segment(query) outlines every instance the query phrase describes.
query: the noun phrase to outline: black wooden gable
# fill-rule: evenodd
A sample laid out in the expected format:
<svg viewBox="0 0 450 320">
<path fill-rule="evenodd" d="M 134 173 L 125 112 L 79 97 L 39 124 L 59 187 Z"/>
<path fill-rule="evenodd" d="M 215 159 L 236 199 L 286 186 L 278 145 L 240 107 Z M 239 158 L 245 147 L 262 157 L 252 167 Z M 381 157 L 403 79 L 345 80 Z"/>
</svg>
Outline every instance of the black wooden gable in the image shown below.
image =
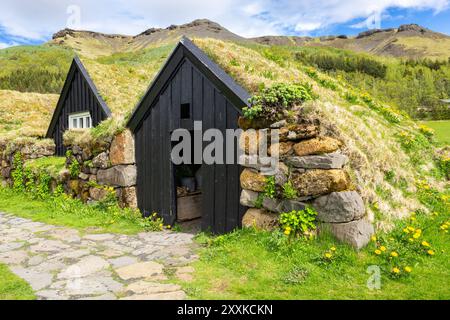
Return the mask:
<svg viewBox="0 0 450 320">
<path fill-rule="evenodd" d="M 78 57 L 75 57 L 71 65 L 60 96 L 47 132 L 46 137 L 54 139 L 56 146 L 56 151 L 57 155 L 63 155 L 65 151 L 63 144 L 63 134 L 68 128 L 68 118 L 69 114 L 80 112 L 89 111 L 91 115 L 93 127 L 99 123 L 112 115 L 111 111 L 102 98 L 92 80 Z"/>
<path fill-rule="evenodd" d="M 166 62 L 133 112 L 127 125 L 134 133 L 151 107 L 155 104 L 158 99 L 160 94 L 185 60 L 187 60 L 213 84 L 231 103 L 230 105 L 234 106 L 240 109 L 248 105 L 248 100 L 250 96 L 247 91 L 239 85 L 222 69 L 215 63 L 199 48 L 187 38 L 183 37 Z"/>
</svg>

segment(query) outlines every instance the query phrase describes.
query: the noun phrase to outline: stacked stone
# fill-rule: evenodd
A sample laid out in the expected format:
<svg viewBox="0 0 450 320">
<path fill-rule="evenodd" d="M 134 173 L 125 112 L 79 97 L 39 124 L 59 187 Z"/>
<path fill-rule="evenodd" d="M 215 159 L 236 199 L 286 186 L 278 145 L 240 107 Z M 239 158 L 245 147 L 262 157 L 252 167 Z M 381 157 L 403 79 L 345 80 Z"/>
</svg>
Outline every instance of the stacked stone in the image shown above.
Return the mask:
<svg viewBox="0 0 450 320">
<path fill-rule="evenodd" d="M 66 192 L 80 198 L 84 201 L 99 201 L 105 198 L 108 192 L 105 187 L 111 187 L 115 190 L 119 203 L 123 207 L 137 208 L 136 185 L 136 169 L 134 151 L 134 139 L 130 131 L 126 130 L 113 138 L 111 143 L 104 146 L 100 149 L 94 151 L 87 147 L 83 148 L 77 145 L 71 145 L 67 147 L 69 151 L 66 164 L 67 169 L 75 159 L 80 164 L 80 174 L 76 178 L 71 177 L 68 169 L 62 173 L 66 178 Z"/>
<path fill-rule="evenodd" d="M 289 124 L 285 121 L 274 124 L 264 130 L 278 129 L 280 134 L 280 142 L 267 146 L 269 158 L 278 155 L 279 161 L 277 172 L 270 174 L 275 177 L 276 189 L 276 197 L 272 199 L 264 196 L 267 179 L 267 167 L 262 163 L 268 163 L 267 159 L 259 158 L 255 159 L 256 155 L 249 155 L 249 145 L 245 143 L 250 131 L 245 131 L 241 140 L 241 147 L 247 153 L 243 166 L 245 167 L 240 178 L 241 186 L 243 190 L 241 196 L 241 204 L 249 208 L 243 218 L 243 225 L 249 227 L 254 226 L 264 229 L 272 229 L 277 227 L 279 214 L 296 210 L 302 210 L 309 206 L 313 207 L 318 213 L 319 230 L 329 229 L 339 240 L 346 242 L 359 249 L 366 245 L 374 231 L 372 225 L 364 218 L 366 214 L 364 202 L 359 193 L 355 191 L 348 173 L 345 168 L 349 161 L 348 157 L 342 153 L 342 143 L 334 138 L 321 135 L 320 121 L 314 120 L 307 120 L 303 119 L 294 124 Z M 297 199 L 283 199 L 282 186 L 289 180 L 297 193 Z"/>
<path fill-rule="evenodd" d="M 23 161 L 34 159 L 37 159 L 54 155 L 55 150 L 55 146 L 52 140 L 44 139 L 31 139 L 20 139 L 11 142 L 5 141 L 0 141 L 0 170 L 2 181 L 2 185 L 6 187 L 12 185 L 11 173 L 14 168 L 14 155 L 17 153 L 21 153 Z"/>
</svg>

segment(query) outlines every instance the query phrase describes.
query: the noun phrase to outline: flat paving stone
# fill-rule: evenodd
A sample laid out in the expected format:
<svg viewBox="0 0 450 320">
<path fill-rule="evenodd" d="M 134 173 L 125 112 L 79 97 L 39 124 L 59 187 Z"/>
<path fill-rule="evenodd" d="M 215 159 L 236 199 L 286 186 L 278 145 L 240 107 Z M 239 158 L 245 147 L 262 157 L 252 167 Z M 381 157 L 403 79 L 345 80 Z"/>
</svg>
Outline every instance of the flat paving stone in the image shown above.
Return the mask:
<svg viewBox="0 0 450 320">
<path fill-rule="evenodd" d="M 126 256 L 121 257 L 107 260 L 112 264 L 113 267 L 117 268 L 126 266 L 138 263 L 138 259 L 134 257 Z"/>
<path fill-rule="evenodd" d="M 152 261 L 143 262 L 115 269 L 115 271 L 121 279 L 126 280 L 137 279 L 141 279 L 143 278 L 147 279 L 162 278 L 163 274 L 163 265 Z"/>
<path fill-rule="evenodd" d="M 29 283 L 33 290 L 37 291 L 49 286 L 52 282 L 53 276 L 51 273 L 39 272 L 30 269 L 26 269 L 22 267 L 11 267 L 10 269 L 13 273 L 22 278 Z"/>
<path fill-rule="evenodd" d="M 16 265 L 24 263 L 28 258 L 29 257 L 27 252 L 23 250 L 19 250 L 21 251 L 15 251 L 5 252 L 0 254 L 0 262 L 4 264 Z"/>
<path fill-rule="evenodd" d="M 193 235 L 169 232 L 142 233 L 134 236 L 110 234 L 89 234 L 82 236 L 78 230 L 46 224 L 16 217 L 8 214 L 0 213 L 0 263 L 6 264 L 14 274 L 22 278 L 30 284 L 39 300 L 114 300 L 120 297 L 127 300 L 152 300 L 185 299 L 186 295 L 178 285 L 167 283 L 168 279 L 162 270 L 176 266 L 184 267 L 189 262 L 198 258 L 194 253 L 195 246 L 192 241 Z M 188 269 L 179 269 L 185 271 L 178 274 L 191 275 Z"/>
</svg>

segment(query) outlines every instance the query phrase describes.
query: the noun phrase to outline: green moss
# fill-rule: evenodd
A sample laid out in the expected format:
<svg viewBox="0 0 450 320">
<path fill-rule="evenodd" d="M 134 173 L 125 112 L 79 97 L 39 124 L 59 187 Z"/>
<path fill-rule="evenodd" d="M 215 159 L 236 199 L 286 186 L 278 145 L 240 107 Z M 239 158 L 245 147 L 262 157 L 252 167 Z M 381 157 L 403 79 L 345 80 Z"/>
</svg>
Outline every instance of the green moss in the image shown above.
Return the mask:
<svg viewBox="0 0 450 320">
<path fill-rule="evenodd" d="M 44 172 L 51 176 L 51 177 L 56 179 L 59 175 L 59 174 L 65 167 L 66 157 L 58 157 L 54 156 L 52 157 L 45 157 L 37 159 L 30 160 L 25 163 L 24 167 L 29 169 L 36 174 L 39 174 Z"/>
</svg>

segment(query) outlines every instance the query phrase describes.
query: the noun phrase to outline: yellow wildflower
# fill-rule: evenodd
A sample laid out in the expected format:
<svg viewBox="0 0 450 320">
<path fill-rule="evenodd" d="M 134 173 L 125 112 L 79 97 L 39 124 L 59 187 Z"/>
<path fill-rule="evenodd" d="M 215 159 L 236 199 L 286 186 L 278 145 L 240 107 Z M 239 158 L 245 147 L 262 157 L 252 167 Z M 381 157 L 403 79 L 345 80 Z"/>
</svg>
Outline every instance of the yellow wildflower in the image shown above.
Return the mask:
<svg viewBox="0 0 450 320">
<path fill-rule="evenodd" d="M 374 234 L 371 238 L 371 242 L 372 240 L 373 242 L 377 241 L 377 238 Z"/>
<path fill-rule="evenodd" d="M 392 270 L 393 273 L 398 274 L 400 273 L 400 269 L 396 267 L 395 266 Z"/>
<path fill-rule="evenodd" d="M 428 250 L 427 253 L 432 256 L 436 254 L 435 253 L 433 250 Z"/>
<path fill-rule="evenodd" d="M 171 225 L 169 225 L 168 224 L 167 229 L 171 229 Z"/>
<path fill-rule="evenodd" d="M 287 227 L 284 232 L 285 235 L 290 235 L 292 229 L 289 227 Z"/>
<path fill-rule="evenodd" d="M 407 228 L 409 231 L 414 232 L 415 230 L 413 227 L 409 226 Z"/>
<path fill-rule="evenodd" d="M 399 255 L 397 252 L 393 251 L 392 253 L 391 251 L 391 256 L 394 257 L 398 257 Z"/>
<path fill-rule="evenodd" d="M 412 268 L 408 266 L 407 265 L 404 269 L 407 273 L 411 273 L 412 272 Z"/>
<path fill-rule="evenodd" d="M 416 239 L 420 238 L 421 234 L 417 233 L 416 232 L 413 236 L 414 239 Z"/>
<path fill-rule="evenodd" d="M 416 229 L 415 233 L 420 234 L 422 234 L 422 230 L 420 229 Z"/>
<path fill-rule="evenodd" d="M 387 250 L 385 246 L 381 246 L 380 249 L 383 253 L 384 252 Z"/>
<path fill-rule="evenodd" d="M 331 259 L 332 256 L 331 253 L 327 253 L 329 252 L 325 253 L 325 257 L 328 259 Z"/>
<path fill-rule="evenodd" d="M 407 239 L 410 241 L 408 242 L 414 242 L 414 239 L 412 238 Z"/>
<path fill-rule="evenodd" d="M 381 251 L 377 249 L 377 250 L 374 251 L 376 255 L 381 255 L 382 252 Z"/>
<path fill-rule="evenodd" d="M 430 245 L 427 241 L 423 241 L 422 244 L 422 246 L 426 247 L 430 247 Z"/>
<path fill-rule="evenodd" d="M 404 228 L 406 229 L 403 229 L 403 232 L 407 234 L 411 233 L 410 232 L 408 228 Z"/>
<path fill-rule="evenodd" d="M 336 247 L 331 247 L 330 250 L 334 252 L 337 250 Z"/>
</svg>

